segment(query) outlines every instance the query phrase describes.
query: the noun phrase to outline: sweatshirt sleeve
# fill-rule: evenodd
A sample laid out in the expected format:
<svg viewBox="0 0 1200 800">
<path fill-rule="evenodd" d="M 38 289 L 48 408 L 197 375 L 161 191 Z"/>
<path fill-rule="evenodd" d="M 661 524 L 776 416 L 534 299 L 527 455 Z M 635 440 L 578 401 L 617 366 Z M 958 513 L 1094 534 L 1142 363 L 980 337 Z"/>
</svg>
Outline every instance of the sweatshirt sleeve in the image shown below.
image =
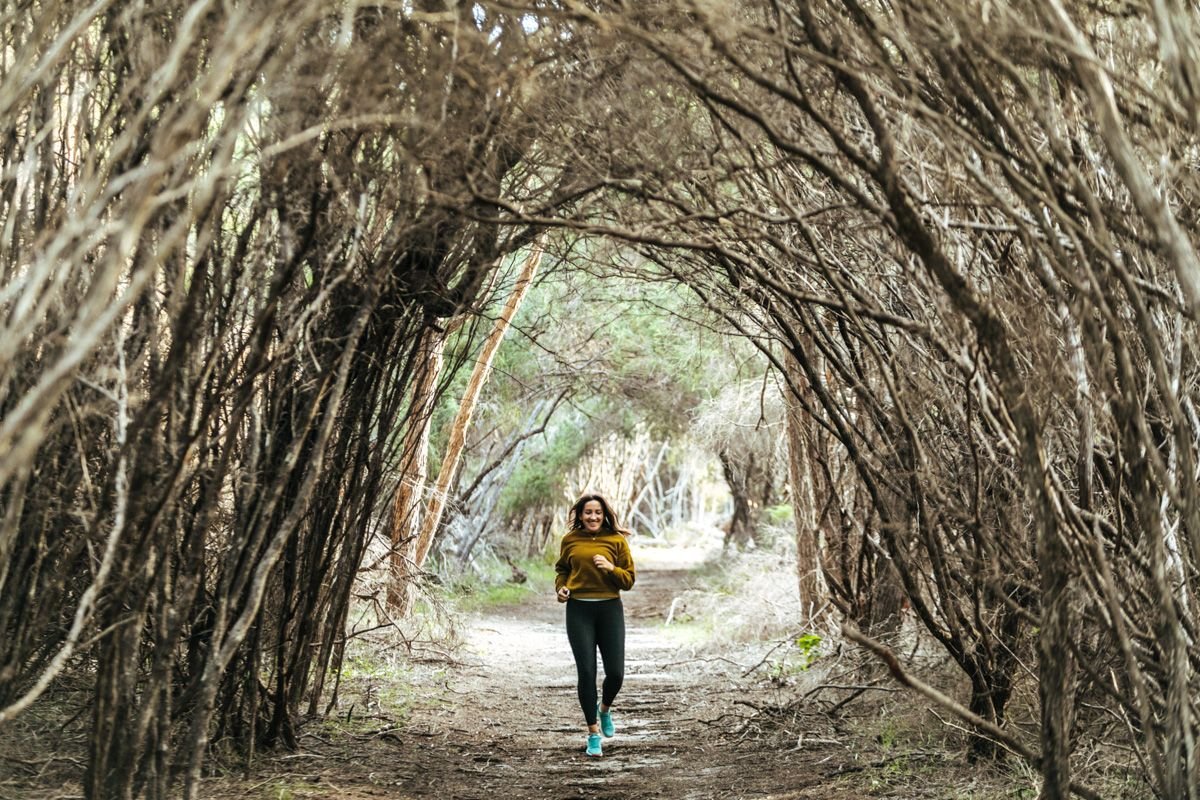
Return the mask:
<svg viewBox="0 0 1200 800">
<path fill-rule="evenodd" d="M 560 546 L 560 555 L 555 564 L 555 586 L 556 592 L 565 586 L 570 573 L 570 566 L 565 539 Z"/>
<path fill-rule="evenodd" d="M 620 536 L 617 558 L 614 567 L 610 574 L 612 579 L 620 590 L 628 590 L 632 588 L 635 582 L 635 569 L 631 550 L 624 536 Z"/>
</svg>

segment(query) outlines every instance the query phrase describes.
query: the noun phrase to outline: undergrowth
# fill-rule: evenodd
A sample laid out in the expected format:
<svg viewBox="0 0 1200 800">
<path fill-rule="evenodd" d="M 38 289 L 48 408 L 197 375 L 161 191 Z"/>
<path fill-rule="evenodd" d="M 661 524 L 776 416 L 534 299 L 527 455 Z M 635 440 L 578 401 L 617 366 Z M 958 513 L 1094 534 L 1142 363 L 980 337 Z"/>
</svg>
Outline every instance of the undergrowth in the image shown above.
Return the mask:
<svg viewBox="0 0 1200 800">
<path fill-rule="evenodd" d="M 544 557 L 508 562 L 496 560 L 482 569 L 466 572 L 441 587 L 437 598 L 456 612 L 465 613 L 480 612 L 492 608 L 518 605 L 538 595 L 553 595 L 555 573 L 552 565 Z M 514 579 L 518 572 L 525 579 L 519 582 Z"/>
<path fill-rule="evenodd" d="M 796 580 L 794 556 L 760 549 L 741 552 L 727 552 L 707 562 L 692 572 L 687 589 L 673 599 L 666 628 L 684 644 L 703 650 L 727 649 L 732 645 L 778 641 L 790 642 L 797 649 L 798 665 L 806 667 L 812 664 L 829 632 L 825 630 L 811 630 L 799 623 L 804 615 L 795 590 Z"/>
</svg>

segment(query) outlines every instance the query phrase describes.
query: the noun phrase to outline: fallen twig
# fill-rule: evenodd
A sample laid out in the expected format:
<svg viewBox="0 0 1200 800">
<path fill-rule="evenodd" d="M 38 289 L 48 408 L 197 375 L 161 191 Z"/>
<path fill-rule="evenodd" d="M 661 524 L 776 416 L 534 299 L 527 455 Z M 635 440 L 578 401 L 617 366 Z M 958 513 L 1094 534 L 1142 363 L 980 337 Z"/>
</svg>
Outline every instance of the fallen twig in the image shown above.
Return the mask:
<svg viewBox="0 0 1200 800">
<path fill-rule="evenodd" d="M 797 741 L 794 747 L 790 748 L 787 752 L 795 752 L 800 750 L 807 744 L 822 744 L 839 745 L 843 744 L 840 740 L 816 737 L 807 737 L 802 733 L 797 737 Z"/>
</svg>

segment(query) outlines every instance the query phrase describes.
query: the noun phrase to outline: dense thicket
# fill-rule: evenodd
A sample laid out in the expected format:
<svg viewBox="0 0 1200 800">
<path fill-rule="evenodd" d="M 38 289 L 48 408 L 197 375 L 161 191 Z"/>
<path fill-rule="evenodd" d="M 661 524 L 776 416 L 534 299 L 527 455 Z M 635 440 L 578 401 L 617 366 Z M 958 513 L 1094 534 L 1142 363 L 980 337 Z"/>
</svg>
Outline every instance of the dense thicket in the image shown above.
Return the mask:
<svg viewBox="0 0 1200 800">
<path fill-rule="evenodd" d="M 1123 765 L 1160 798 L 1200 797 L 1197 614 L 1200 549 L 1196 397 L 1200 263 L 1195 250 L 1198 19 L 1185 3 L 960 2 L 577 2 L 365 5 L 200 3 L 5 6 L 0 23 L 0 309 L 0 723 L 20 712 L 67 666 L 95 680 L 89 796 L 165 796 L 178 777 L 192 795 L 211 734 L 253 746 L 288 740 L 301 710 L 320 710 L 361 554 L 404 479 L 402 444 L 427 407 L 409 388 L 425 363 L 418 343 L 488 302 L 499 261 L 549 226 L 615 238 L 640 255 L 633 268 L 685 284 L 774 360 L 786 393 L 802 599 L 815 612 L 831 602 L 853 638 L 880 652 L 899 677 L 950 708 L 977 731 L 976 755 L 1012 749 L 1041 769 L 1045 798 L 1096 794 L 1073 779 L 1072 767 L 1096 752 Z M 873 638 L 898 627 L 904 606 L 961 670 L 969 688 L 963 705 L 919 683 Z M 1012 725 L 1013 698 L 1022 686 L 1039 699 L 1031 726 Z"/>
<path fill-rule="evenodd" d="M 215 737 L 246 751 L 292 741 L 299 714 L 320 711 L 331 695 L 325 677 L 339 665 L 352 581 L 395 485 L 416 343 L 439 320 L 485 304 L 501 258 L 532 239 L 531 230 L 475 221 L 478 193 L 556 207 L 556 177 L 522 165 L 544 119 L 538 110 L 540 84 L 559 80 L 548 68 L 534 75 L 535 51 L 519 23 L 427 1 L 411 11 L 316 2 L 216 3 L 6 3 L 0 23 L 0 201 L 3 328 L 0 339 L 0 723 L 24 711 L 65 668 L 93 681 L 86 795 L 166 797 L 179 780 L 194 797 L 205 752 Z"/>
<path fill-rule="evenodd" d="M 853 622 L 880 625 L 900 609 L 895 589 L 970 681 L 969 703 L 952 707 L 981 733 L 975 752 L 991 753 L 996 742 L 1029 758 L 1044 774 L 1044 798 L 1095 793 L 1072 782 L 1072 754 L 1113 746 L 1104 757 L 1126 762 L 1163 798 L 1198 796 L 1196 590 L 1200 553 L 1197 505 L 1196 324 L 1200 264 L 1195 251 L 1195 15 L 1181 4 L 1155 3 L 1152 9 L 1059 3 L 868 3 L 846 0 L 822 3 L 577 5 L 570 12 L 583 26 L 639 49 L 646 77 L 609 85 L 614 96 L 633 87 L 644 101 L 621 121 L 626 127 L 593 157 L 620 189 L 566 224 L 619 236 L 720 308 L 775 358 L 797 410 L 790 433 L 800 528 L 801 590 L 815 609 L 826 596 Z M 1009 702 L 1028 673 L 1039 700 L 1033 741 L 1008 724 Z"/>
</svg>

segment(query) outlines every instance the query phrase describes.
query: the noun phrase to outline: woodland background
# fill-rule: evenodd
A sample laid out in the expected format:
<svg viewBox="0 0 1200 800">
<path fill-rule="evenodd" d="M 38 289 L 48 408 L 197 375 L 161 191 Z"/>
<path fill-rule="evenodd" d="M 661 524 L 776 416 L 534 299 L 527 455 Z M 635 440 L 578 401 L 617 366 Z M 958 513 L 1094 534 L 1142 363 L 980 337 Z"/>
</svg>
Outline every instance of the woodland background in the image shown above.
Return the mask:
<svg viewBox="0 0 1200 800">
<path fill-rule="evenodd" d="M 792 513 L 802 623 L 872 651 L 907 685 L 971 730 L 975 759 L 1022 759 L 1041 775 L 1044 799 L 1101 796 L 1080 762 L 1117 764 L 1149 797 L 1200 798 L 1198 393 L 1200 18 L 1183 0 L 1043 1 L 468 2 L 7 1 L 0 12 L 0 727 L 65 696 L 89 730 L 83 789 L 89 798 L 194 796 L 211 753 L 293 747 L 300 721 L 335 709 L 351 608 L 367 606 L 379 626 L 414 615 L 422 585 L 544 552 L 557 534 L 567 498 L 586 486 L 608 492 L 633 526 L 653 539 L 719 513 L 717 494 L 728 492 L 728 546 L 750 547 L 764 514 Z M 951 686 L 925 683 L 888 648 L 908 635 L 935 642 L 959 671 Z M 1013 698 L 1029 698 L 1033 724 L 1009 725 Z"/>
</svg>

